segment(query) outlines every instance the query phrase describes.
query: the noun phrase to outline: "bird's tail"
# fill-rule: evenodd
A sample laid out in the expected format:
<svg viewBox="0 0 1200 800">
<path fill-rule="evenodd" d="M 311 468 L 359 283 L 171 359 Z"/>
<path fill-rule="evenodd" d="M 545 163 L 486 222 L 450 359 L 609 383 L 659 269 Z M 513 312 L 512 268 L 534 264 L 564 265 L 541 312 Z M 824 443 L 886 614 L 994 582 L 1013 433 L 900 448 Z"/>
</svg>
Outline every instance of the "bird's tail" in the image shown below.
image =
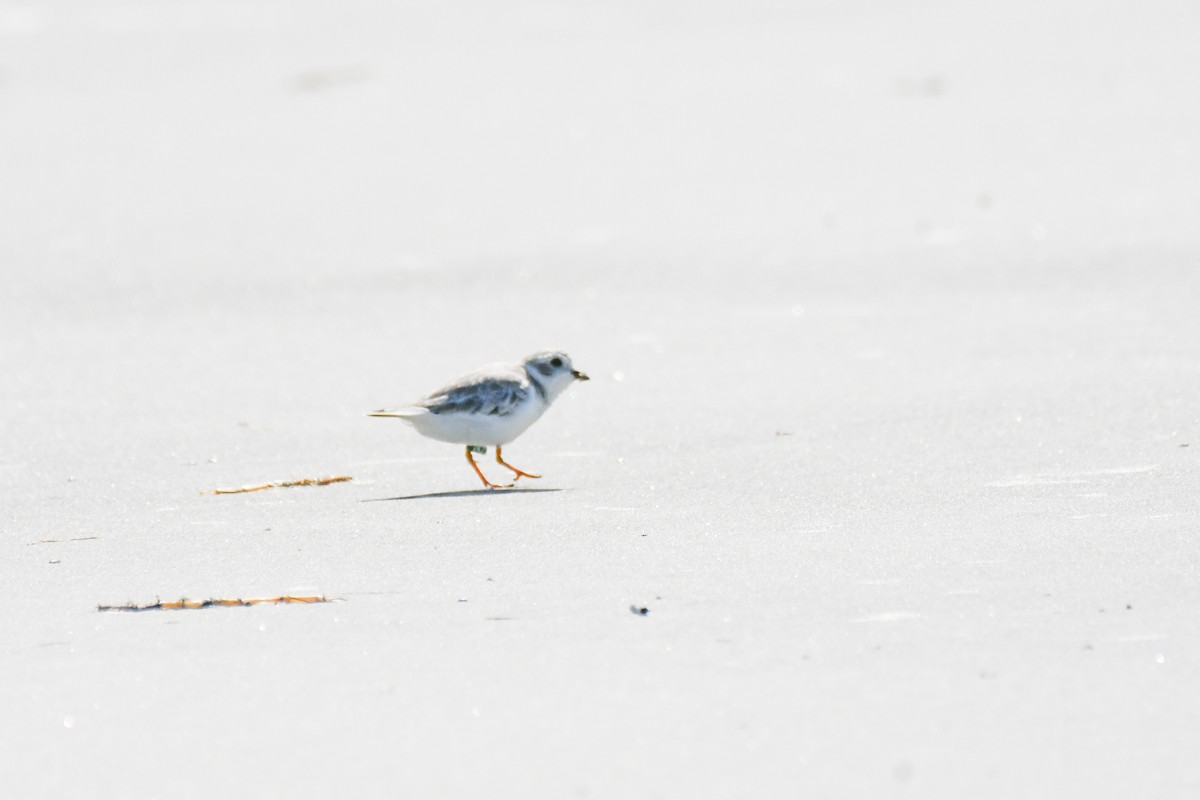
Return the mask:
<svg viewBox="0 0 1200 800">
<path fill-rule="evenodd" d="M 429 410 L 419 407 L 405 407 L 396 409 L 381 409 L 367 413 L 370 417 L 381 417 L 398 418 L 410 421 L 415 418 L 428 414 Z"/>
</svg>

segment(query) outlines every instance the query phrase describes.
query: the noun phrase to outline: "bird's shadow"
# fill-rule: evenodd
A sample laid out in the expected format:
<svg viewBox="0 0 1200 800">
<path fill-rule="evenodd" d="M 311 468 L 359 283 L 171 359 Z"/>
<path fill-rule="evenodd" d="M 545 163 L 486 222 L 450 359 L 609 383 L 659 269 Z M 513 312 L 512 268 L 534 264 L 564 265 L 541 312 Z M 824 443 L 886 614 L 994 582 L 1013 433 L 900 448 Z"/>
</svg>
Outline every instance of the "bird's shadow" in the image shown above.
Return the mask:
<svg viewBox="0 0 1200 800">
<path fill-rule="evenodd" d="M 359 502 L 376 502 L 444 498 L 513 495 L 538 493 L 559 492 L 564 490 L 559 488 L 518 488 L 494 490 L 485 488 L 486 489 L 437 492 L 413 495 L 382 498 L 367 498 Z"/>
</svg>

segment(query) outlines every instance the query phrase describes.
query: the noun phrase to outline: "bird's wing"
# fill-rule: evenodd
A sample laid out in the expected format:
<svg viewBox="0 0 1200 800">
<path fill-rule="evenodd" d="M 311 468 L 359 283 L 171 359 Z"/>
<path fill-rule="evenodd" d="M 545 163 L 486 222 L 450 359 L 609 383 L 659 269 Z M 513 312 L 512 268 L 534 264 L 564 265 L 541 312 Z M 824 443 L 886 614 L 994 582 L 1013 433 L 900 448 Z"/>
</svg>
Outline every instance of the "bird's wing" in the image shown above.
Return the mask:
<svg viewBox="0 0 1200 800">
<path fill-rule="evenodd" d="M 530 391 L 528 381 L 505 375 L 498 375 L 493 372 L 481 372 L 470 374 L 431 394 L 415 405 L 435 414 L 468 413 L 503 416 L 511 415 L 518 405 L 528 398 Z"/>
</svg>

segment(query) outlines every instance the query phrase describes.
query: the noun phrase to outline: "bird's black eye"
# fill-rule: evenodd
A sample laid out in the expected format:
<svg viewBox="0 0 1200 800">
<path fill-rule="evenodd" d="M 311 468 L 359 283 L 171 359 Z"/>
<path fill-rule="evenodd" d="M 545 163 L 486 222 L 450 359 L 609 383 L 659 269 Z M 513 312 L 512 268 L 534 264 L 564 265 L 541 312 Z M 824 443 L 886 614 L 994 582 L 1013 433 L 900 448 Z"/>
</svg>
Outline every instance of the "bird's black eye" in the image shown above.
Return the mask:
<svg viewBox="0 0 1200 800">
<path fill-rule="evenodd" d="M 558 368 L 562 367 L 563 363 L 562 359 L 558 357 L 554 357 L 550 362 L 552 367 Z"/>
</svg>

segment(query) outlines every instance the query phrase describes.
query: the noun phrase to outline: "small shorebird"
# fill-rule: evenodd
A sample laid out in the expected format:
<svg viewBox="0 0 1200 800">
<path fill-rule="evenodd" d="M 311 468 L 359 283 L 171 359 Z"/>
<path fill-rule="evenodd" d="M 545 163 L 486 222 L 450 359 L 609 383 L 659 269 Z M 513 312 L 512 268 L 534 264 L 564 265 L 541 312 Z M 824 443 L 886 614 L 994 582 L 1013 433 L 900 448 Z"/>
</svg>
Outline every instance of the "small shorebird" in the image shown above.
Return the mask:
<svg viewBox="0 0 1200 800">
<path fill-rule="evenodd" d="M 487 488 L 508 488 L 515 484 L 494 484 L 483 474 L 473 456 L 474 452 L 486 453 L 487 446 L 495 446 L 497 463 L 514 472 L 514 483 L 522 477 L 540 478 L 506 463 L 502 456 L 502 447 L 515 439 L 542 416 L 551 404 L 572 382 L 589 380 L 587 375 L 575 369 L 569 356 L 563 352 L 548 351 L 536 353 L 516 364 L 492 364 L 462 376 L 446 386 L 409 405 L 395 409 L 373 411 L 370 416 L 399 418 L 411 424 L 419 434 L 436 440 L 465 445 L 466 458 Z"/>
</svg>

